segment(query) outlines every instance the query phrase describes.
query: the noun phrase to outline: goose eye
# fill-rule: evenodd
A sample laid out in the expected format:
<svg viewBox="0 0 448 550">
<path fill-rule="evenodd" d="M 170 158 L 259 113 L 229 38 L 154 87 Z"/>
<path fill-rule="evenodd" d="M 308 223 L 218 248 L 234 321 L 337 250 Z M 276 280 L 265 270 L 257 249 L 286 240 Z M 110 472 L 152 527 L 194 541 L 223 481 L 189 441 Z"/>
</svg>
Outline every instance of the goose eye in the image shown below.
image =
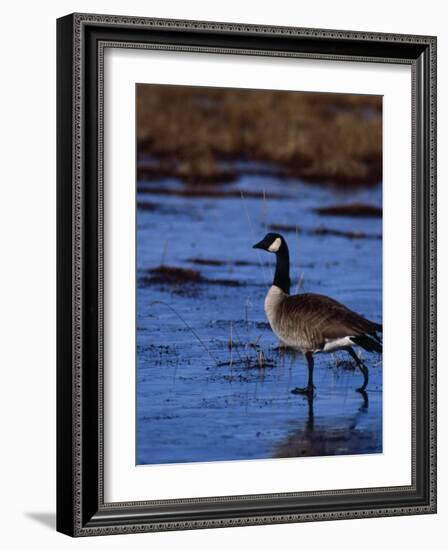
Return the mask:
<svg viewBox="0 0 448 550">
<path fill-rule="evenodd" d="M 272 252 L 277 252 L 279 249 L 282 243 L 281 238 L 277 237 L 268 248 L 269 251 Z"/>
</svg>

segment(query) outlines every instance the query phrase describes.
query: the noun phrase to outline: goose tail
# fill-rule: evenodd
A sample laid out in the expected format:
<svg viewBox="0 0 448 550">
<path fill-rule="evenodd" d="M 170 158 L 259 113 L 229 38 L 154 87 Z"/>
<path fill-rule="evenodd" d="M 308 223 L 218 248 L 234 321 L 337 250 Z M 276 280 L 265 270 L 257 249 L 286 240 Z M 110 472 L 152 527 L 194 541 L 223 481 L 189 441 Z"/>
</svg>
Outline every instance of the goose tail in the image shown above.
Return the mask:
<svg viewBox="0 0 448 550">
<path fill-rule="evenodd" d="M 382 343 L 379 339 L 372 336 L 365 334 L 364 334 L 350 338 L 353 342 L 353 343 L 361 347 L 367 351 L 371 352 L 373 351 L 382 354 L 383 349 L 382 347 Z"/>
</svg>

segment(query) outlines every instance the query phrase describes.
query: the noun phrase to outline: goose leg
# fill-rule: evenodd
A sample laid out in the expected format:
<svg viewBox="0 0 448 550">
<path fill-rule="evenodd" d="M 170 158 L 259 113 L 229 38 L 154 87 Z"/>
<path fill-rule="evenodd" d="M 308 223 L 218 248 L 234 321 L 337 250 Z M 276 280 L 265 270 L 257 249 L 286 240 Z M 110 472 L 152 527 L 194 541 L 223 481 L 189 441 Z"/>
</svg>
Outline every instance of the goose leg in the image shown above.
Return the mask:
<svg viewBox="0 0 448 550">
<path fill-rule="evenodd" d="M 308 369 L 308 382 L 307 386 L 303 388 L 297 387 L 290 392 L 296 394 L 302 394 L 310 396 L 314 395 L 313 373 L 314 365 L 314 361 L 312 352 L 306 352 L 305 355 L 307 361 Z"/>
<path fill-rule="evenodd" d="M 355 361 L 357 366 L 358 366 L 362 373 L 364 378 L 363 385 L 358 388 L 357 389 L 358 392 L 365 392 L 365 390 L 368 384 L 369 378 L 368 368 L 365 365 L 359 358 L 355 352 L 352 348 L 353 347 L 347 347 L 346 350 Z"/>
</svg>

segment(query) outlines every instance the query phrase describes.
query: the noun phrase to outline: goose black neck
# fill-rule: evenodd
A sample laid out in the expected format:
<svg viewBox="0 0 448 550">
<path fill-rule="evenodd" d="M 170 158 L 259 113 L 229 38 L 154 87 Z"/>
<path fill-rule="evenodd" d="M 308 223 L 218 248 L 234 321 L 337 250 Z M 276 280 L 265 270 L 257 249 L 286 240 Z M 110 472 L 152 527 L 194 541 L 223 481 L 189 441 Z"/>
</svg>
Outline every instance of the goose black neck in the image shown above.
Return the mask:
<svg viewBox="0 0 448 550">
<path fill-rule="evenodd" d="M 283 290 L 286 294 L 290 294 L 289 259 L 289 251 L 287 245 L 283 240 L 281 247 L 276 254 L 276 267 L 274 279 L 273 284 Z"/>
</svg>

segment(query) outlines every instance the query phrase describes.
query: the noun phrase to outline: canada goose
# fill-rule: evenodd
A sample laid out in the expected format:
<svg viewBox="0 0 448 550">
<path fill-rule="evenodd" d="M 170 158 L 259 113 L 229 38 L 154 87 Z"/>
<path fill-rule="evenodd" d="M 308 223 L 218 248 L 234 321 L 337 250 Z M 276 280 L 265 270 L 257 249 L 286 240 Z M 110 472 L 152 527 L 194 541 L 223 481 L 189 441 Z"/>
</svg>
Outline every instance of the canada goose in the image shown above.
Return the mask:
<svg viewBox="0 0 448 550">
<path fill-rule="evenodd" d="M 330 297 L 312 293 L 304 293 L 290 296 L 289 253 L 287 244 L 283 236 L 277 233 L 269 233 L 253 247 L 276 254 L 276 267 L 273 283 L 265 298 L 264 307 L 267 318 L 274 333 L 286 346 L 300 350 L 306 357 L 308 368 L 308 382 L 306 388 L 295 388 L 291 393 L 312 395 L 314 390 L 313 379 L 314 358 L 312 353 L 342 350 L 347 351 L 354 360 L 362 373 L 364 378 L 363 385 L 356 390 L 363 393 L 368 383 L 368 369 L 355 352 L 352 346 L 357 345 L 370 352 L 375 351 L 382 354 L 382 344 L 376 332 L 382 332 L 382 325 L 368 320 Z"/>
</svg>

